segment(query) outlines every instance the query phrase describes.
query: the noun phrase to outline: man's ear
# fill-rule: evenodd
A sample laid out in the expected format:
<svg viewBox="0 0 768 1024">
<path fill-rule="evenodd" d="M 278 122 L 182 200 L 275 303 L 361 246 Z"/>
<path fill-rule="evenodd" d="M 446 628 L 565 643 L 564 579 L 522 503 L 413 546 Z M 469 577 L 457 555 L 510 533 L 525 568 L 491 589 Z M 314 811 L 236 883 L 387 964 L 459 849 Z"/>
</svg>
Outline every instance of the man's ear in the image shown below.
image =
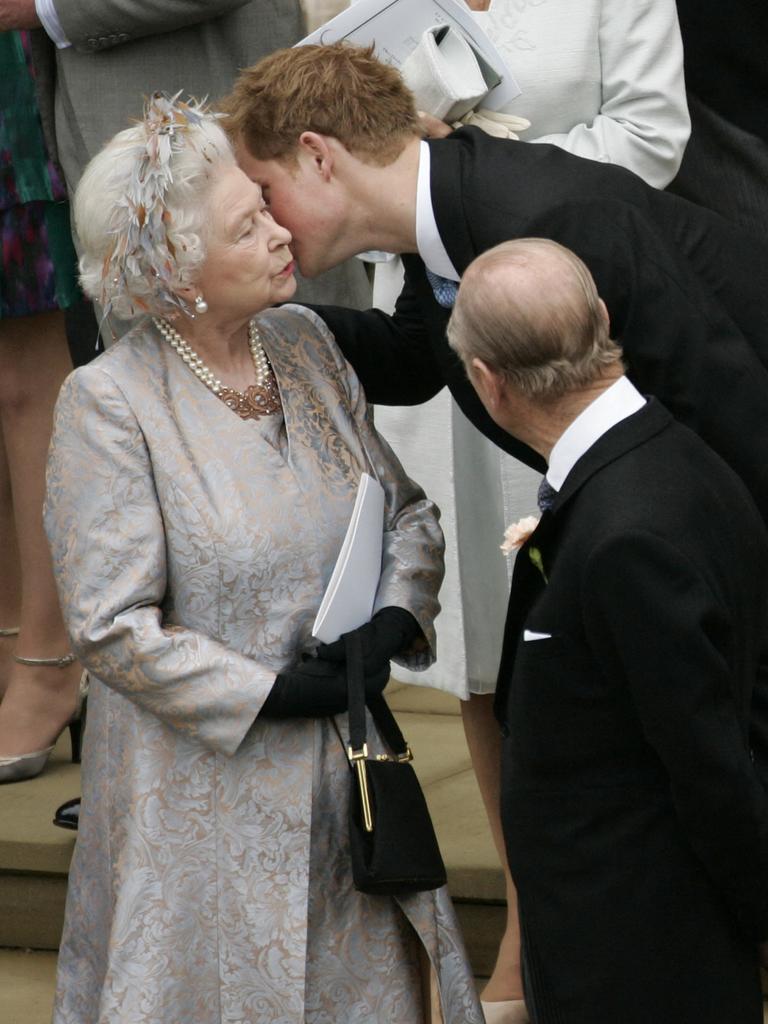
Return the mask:
<svg viewBox="0 0 768 1024">
<path fill-rule="evenodd" d="M 490 367 L 480 358 L 473 357 L 469 369 L 469 376 L 471 381 L 488 412 L 492 415 L 500 409 L 503 403 L 505 392 L 504 378 L 495 370 Z"/>
<path fill-rule="evenodd" d="M 313 131 L 304 131 L 299 138 L 299 151 L 310 163 L 312 168 L 326 180 L 329 180 L 332 174 L 334 164 L 333 149 L 330 143 L 329 137 Z"/>
</svg>

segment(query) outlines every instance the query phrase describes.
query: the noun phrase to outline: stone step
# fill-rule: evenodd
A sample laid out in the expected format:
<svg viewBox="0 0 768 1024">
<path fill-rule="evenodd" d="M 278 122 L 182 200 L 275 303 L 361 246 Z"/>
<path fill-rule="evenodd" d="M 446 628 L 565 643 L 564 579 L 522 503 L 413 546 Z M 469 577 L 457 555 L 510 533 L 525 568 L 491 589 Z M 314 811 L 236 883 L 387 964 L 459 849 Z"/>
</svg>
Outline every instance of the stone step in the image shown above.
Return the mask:
<svg viewBox="0 0 768 1024">
<path fill-rule="evenodd" d="M 28 950 L 0 950 L 0 1021 L 4 1024 L 50 1024 L 55 984 L 56 954 L 52 952 Z M 764 1024 L 768 1024 L 768 1006 L 764 1011 Z"/>
<path fill-rule="evenodd" d="M 79 766 L 70 763 L 68 737 L 61 737 L 46 769 L 37 779 L 0 787 L 0 906 L 4 907 L 0 920 L 0 946 L 56 950 L 59 943 L 65 900 L 68 868 L 74 844 L 75 833 L 52 826 L 52 818 L 57 805 L 79 793 Z"/>
<path fill-rule="evenodd" d="M 79 792 L 79 769 L 67 762 L 68 743 L 62 738 L 46 771 L 36 780 L 0 788 L 0 947 L 17 947 L 0 950 L 0 1024 L 49 1024 L 53 995 L 56 955 L 63 917 L 67 873 L 75 835 L 50 824 L 55 807 Z M 415 755 L 414 766 L 422 782 L 446 862 L 450 885 L 476 977 L 489 976 L 504 925 L 503 878 L 491 841 L 465 743 L 457 700 L 433 690 L 393 683 L 386 692 Z"/>
<path fill-rule="evenodd" d="M 460 717 L 460 703 L 459 699 L 449 694 L 430 687 L 412 685 L 400 682 L 393 678 L 388 685 L 386 691 L 387 701 L 394 712 L 412 712 L 455 716 Z"/>
<path fill-rule="evenodd" d="M 0 949 L 0 1020 L 5 1024 L 50 1024 L 55 982 L 56 952 Z"/>
<path fill-rule="evenodd" d="M 475 973 L 483 977 L 491 971 L 496 944 L 503 928 L 503 877 L 496 859 L 466 747 L 457 699 L 432 690 L 392 682 L 386 694 L 415 753 L 414 765 L 425 791 L 446 862 L 451 891 L 454 897 Z M 67 875 L 75 834 L 51 825 L 54 808 L 79 792 L 79 768 L 68 762 L 68 741 L 62 737 L 45 772 L 37 780 L 0 787 L 0 941 L 0 946 L 52 950 L 58 949 L 63 919 Z"/>
<path fill-rule="evenodd" d="M 457 699 L 430 689 L 399 684 L 387 688 L 388 700 L 414 753 L 413 764 L 423 787 L 447 869 L 448 884 L 462 929 L 470 961 L 476 976 L 488 977 L 492 971 L 505 923 L 506 911 L 503 874 L 495 851 L 466 743 Z"/>
</svg>

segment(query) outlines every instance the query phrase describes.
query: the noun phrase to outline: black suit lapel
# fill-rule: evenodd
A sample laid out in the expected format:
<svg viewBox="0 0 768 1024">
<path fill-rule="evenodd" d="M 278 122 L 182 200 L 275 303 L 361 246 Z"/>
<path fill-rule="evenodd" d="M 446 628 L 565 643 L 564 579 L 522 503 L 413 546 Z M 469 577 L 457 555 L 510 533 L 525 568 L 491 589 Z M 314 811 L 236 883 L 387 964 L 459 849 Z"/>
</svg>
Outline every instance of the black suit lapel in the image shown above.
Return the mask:
<svg viewBox="0 0 768 1024">
<path fill-rule="evenodd" d="M 515 561 L 505 626 L 494 707 L 498 721 L 504 722 L 509 684 L 512 675 L 519 638 L 531 607 L 546 585 L 545 576 L 547 572 L 548 555 L 551 550 L 553 532 L 555 528 L 555 517 L 551 511 L 545 511 L 542 515 L 535 531 L 518 552 Z M 534 549 L 540 553 L 543 561 L 543 571 L 530 557 Z"/>
<path fill-rule="evenodd" d="M 452 136 L 446 139 L 429 141 L 430 153 L 430 190 L 434 214 L 441 240 L 457 272 L 462 275 L 469 264 L 479 253 L 473 244 L 464 213 L 462 198 L 462 178 L 461 159 L 463 146 L 460 140 Z"/>
<path fill-rule="evenodd" d="M 673 422 L 671 414 L 653 398 L 642 409 L 618 423 L 599 439 L 574 466 L 557 495 L 551 510 L 543 514 L 535 532 L 518 553 L 515 563 L 507 614 L 494 708 L 497 719 L 504 723 L 508 695 L 519 639 L 531 607 L 546 585 L 540 569 L 530 559 L 530 548 L 537 548 L 541 553 L 546 573 L 558 541 L 557 531 L 564 520 L 563 511 L 566 504 L 591 477 L 607 465 L 643 443 Z"/>
</svg>

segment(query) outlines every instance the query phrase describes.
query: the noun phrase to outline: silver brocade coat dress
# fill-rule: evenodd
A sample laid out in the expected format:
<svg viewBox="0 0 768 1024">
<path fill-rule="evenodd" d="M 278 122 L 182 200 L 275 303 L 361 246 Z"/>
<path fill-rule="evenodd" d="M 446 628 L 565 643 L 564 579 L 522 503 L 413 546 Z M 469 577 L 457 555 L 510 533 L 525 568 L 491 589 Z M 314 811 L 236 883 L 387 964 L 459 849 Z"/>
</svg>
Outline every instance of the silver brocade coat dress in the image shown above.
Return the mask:
<svg viewBox="0 0 768 1024">
<path fill-rule="evenodd" d="M 311 626 L 346 530 L 361 472 L 371 471 L 386 488 L 383 570 L 376 606 L 399 605 L 413 612 L 431 645 L 442 569 L 442 538 L 434 509 L 373 430 L 361 389 L 321 321 L 295 305 L 259 316 L 261 335 L 279 384 L 284 414 L 245 422 L 201 384 L 149 323 L 135 329 L 99 359 L 69 376 L 59 399 L 49 469 L 46 520 L 62 602 L 74 649 L 92 674 L 83 765 L 83 809 L 71 873 L 54 1016 L 54 1024 L 406 1024 L 423 1021 L 419 936 L 437 975 L 446 1024 L 483 1021 L 447 890 L 397 899 L 360 895 L 352 885 L 345 816 L 350 773 L 331 720 L 261 720 L 256 717 L 278 671 L 311 646 Z"/>
</svg>

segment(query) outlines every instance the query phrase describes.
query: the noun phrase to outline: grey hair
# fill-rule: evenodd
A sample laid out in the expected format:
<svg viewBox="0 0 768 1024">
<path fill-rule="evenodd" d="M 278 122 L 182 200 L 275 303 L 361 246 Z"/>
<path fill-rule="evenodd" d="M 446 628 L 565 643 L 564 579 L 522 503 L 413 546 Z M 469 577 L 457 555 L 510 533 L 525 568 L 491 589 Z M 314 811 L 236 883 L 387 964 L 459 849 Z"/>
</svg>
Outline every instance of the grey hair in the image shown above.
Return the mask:
<svg viewBox="0 0 768 1024">
<path fill-rule="evenodd" d="M 549 239 L 528 238 L 502 243 L 479 256 L 465 272 L 447 331 L 450 344 L 469 369 L 473 358 L 479 358 L 525 397 L 554 401 L 568 392 L 588 386 L 603 375 L 606 369 L 621 362 L 621 348 L 611 340 L 594 281 L 586 265 L 571 251 Z M 510 271 L 520 271 L 509 280 Z"/>
<path fill-rule="evenodd" d="M 207 197 L 217 168 L 237 164 L 231 143 L 213 115 L 204 113 L 193 123 L 186 125 L 182 144 L 172 146 L 167 163 L 168 183 L 162 198 L 164 232 L 141 231 L 141 246 L 129 245 L 127 240 L 136 233 L 136 211 L 128 198 L 136 182 L 137 170 L 146 156 L 148 137 L 146 120 L 116 134 L 88 164 L 73 197 L 74 221 L 81 249 L 79 268 L 83 292 L 126 321 L 146 312 L 162 316 L 186 307 L 174 291 L 193 283 L 206 255 Z"/>
</svg>

